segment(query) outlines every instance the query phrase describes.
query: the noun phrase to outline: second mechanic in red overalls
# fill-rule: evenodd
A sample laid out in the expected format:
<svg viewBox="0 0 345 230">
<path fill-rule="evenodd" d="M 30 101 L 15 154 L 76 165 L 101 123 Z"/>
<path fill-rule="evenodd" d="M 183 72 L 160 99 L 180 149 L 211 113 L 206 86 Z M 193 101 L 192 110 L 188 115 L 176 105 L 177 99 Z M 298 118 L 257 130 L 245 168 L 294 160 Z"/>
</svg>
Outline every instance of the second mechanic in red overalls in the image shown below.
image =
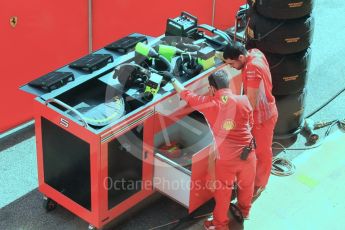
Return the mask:
<svg viewBox="0 0 345 230">
<path fill-rule="evenodd" d="M 234 95 L 229 88 L 229 78 L 225 71 L 221 70 L 214 73 L 209 76 L 210 92 L 210 96 L 200 96 L 186 89 L 169 73 L 164 74 L 180 94 L 181 98 L 185 100 L 191 107 L 203 113 L 213 133 L 217 155 L 215 158 L 210 160 L 210 164 L 215 164 L 215 174 L 211 172 L 215 177 L 211 179 L 211 188 L 214 192 L 214 196 L 216 203 L 213 213 L 213 219 L 206 220 L 204 224 L 205 229 L 216 229 L 227 230 L 229 221 L 228 214 L 231 197 L 232 187 L 235 179 L 238 185 L 238 206 L 244 217 L 248 217 L 253 196 L 256 160 L 253 144 L 253 137 L 251 133 L 251 129 L 253 121 L 252 109 L 247 96 Z"/>
<path fill-rule="evenodd" d="M 273 132 L 278 116 L 274 95 L 272 95 L 272 80 L 269 65 L 263 53 L 257 49 L 252 49 L 247 51 L 241 43 L 237 42 L 226 46 L 223 54 L 223 58 L 226 63 L 238 70 L 242 70 L 242 79 L 244 92 L 247 96 L 254 110 L 254 125 L 252 131 L 252 133 L 256 141 L 256 149 L 257 161 L 254 196 L 258 196 L 264 189 L 267 185 L 271 170 L 272 164 L 272 148 Z"/>
</svg>

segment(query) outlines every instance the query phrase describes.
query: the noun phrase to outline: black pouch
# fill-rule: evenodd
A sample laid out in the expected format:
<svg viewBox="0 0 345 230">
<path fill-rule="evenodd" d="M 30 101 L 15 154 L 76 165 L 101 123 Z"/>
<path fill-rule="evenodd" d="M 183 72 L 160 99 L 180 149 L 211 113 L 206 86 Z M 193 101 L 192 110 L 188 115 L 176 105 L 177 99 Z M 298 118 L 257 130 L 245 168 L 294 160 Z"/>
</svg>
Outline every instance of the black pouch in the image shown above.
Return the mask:
<svg viewBox="0 0 345 230">
<path fill-rule="evenodd" d="M 241 160 L 247 160 L 248 157 L 250 153 L 253 149 L 256 149 L 256 143 L 254 138 L 253 137 L 249 145 L 250 146 L 245 146 L 243 149 L 241 154 L 240 157 Z"/>
<path fill-rule="evenodd" d="M 241 160 L 247 160 L 247 159 L 249 155 L 252 150 L 252 148 L 247 146 L 245 146 L 242 151 L 241 155 L 240 156 Z"/>
</svg>

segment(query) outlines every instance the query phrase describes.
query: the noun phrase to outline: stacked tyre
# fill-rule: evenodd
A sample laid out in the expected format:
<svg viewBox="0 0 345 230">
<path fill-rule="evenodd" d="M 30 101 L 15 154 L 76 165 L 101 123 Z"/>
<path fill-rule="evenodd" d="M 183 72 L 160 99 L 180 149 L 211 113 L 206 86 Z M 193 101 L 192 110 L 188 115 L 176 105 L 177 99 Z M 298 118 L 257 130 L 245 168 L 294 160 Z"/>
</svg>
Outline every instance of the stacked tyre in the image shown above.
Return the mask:
<svg viewBox="0 0 345 230">
<path fill-rule="evenodd" d="M 295 136 L 299 131 L 303 123 L 304 108 L 306 92 L 306 86 L 311 53 L 310 46 L 312 39 L 314 23 L 313 17 L 311 16 L 314 0 L 247 0 L 251 8 L 248 26 L 246 31 L 247 41 L 247 48 L 257 48 L 264 53 L 269 63 L 272 76 L 273 88 L 273 95 L 275 96 L 279 115 L 275 130 L 275 138 L 280 139 L 289 138 Z"/>
</svg>

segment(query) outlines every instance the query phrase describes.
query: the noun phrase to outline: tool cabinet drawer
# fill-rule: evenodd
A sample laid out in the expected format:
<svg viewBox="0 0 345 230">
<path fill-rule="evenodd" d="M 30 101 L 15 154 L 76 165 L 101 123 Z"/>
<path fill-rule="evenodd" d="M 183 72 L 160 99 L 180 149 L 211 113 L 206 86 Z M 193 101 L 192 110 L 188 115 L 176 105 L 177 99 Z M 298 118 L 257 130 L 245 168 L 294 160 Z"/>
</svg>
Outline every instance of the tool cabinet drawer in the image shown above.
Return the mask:
<svg viewBox="0 0 345 230">
<path fill-rule="evenodd" d="M 158 153 L 156 153 L 154 161 L 154 180 L 153 178 L 154 188 L 187 208 L 190 213 L 208 201 L 212 196 L 211 192 L 206 187 L 206 179 L 208 164 L 208 160 L 209 146 L 193 156 L 190 170 L 172 161 Z"/>
<path fill-rule="evenodd" d="M 200 113 L 194 112 L 165 128 L 159 129 L 162 132 L 157 133 L 154 140 L 155 144 L 154 171 L 153 183 L 154 188 L 176 201 L 187 208 L 191 212 L 209 200 L 212 196 L 211 192 L 205 187 L 208 167 L 208 157 L 213 141 L 212 135 L 204 118 Z M 169 154 L 169 149 L 163 148 L 170 145 L 178 152 L 174 155 Z"/>
<path fill-rule="evenodd" d="M 177 201 L 186 207 L 189 207 L 190 195 L 191 173 L 190 171 L 178 165 L 159 154 L 156 154 L 154 161 L 154 187 L 158 190 L 169 196 L 171 198 Z"/>
</svg>

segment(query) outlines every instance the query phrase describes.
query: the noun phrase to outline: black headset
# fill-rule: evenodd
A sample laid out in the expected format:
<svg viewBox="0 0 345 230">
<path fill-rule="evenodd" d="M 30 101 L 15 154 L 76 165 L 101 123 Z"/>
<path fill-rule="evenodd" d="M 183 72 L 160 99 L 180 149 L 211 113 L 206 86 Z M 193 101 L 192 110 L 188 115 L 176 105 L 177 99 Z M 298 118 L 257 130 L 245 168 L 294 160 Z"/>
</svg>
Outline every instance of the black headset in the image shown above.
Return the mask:
<svg viewBox="0 0 345 230">
<path fill-rule="evenodd" d="M 118 77 L 117 78 L 124 89 L 125 90 L 129 89 L 133 87 L 144 88 L 149 76 L 139 68 L 134 66 L 126 65 L 125 66 L 121 66 L 119 69 L 115 69 L 114 78 Z"/>
<path fill-rule="evenodd" d="M 190 55 L 184 55 L 186 54 L 182 55 L 176 60 L 175 70 L 174 68 L 174 74 L 180 76 L 186 76 L 189 78 L 191 78 L 197 75 L 202 71 L 203 67 L 199 64 L 197 62 L 197 58 Z"/>
</svg>

